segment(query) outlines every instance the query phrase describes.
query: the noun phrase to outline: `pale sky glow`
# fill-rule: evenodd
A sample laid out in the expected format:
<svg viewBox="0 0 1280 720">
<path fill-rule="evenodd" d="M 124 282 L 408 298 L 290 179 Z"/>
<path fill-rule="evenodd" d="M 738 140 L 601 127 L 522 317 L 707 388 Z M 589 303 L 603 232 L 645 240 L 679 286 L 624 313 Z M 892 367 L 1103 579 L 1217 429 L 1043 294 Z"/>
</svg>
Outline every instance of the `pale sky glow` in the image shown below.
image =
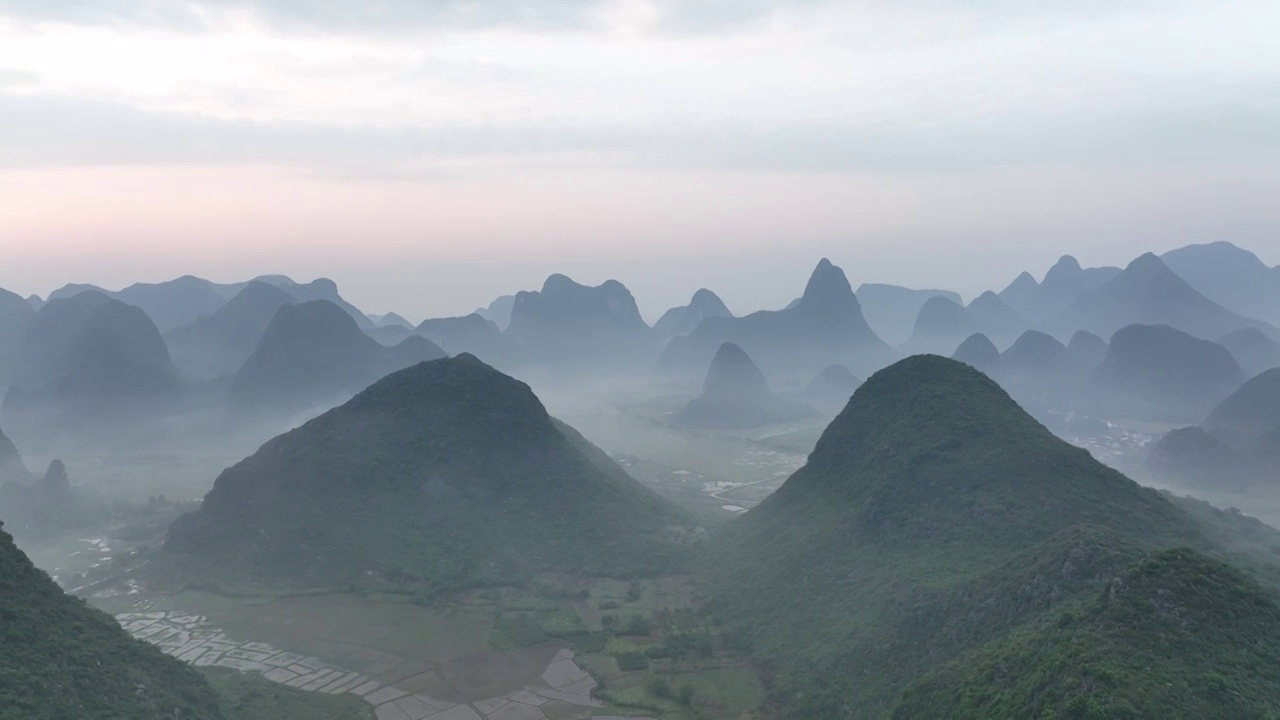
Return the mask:
<svg viewBox="0 0 1280 720">
<path fill-rule="evenodd" d="M 1073 252 L 1087 263 L 1120 263 L 1140 252 L 1226 238 L 1280 263 L 1280 42 L 1280 3 L 1257 1 L 1098 2 L 749 0 L 735 3 L 652 0 L 398 1 L 178 0 L 0 0 L 0 249 L 0 286 L 26 294 L 77 281 L 115 286 L 191 272 L 225 280 L 272 272 L 332 276 L 361 307 L 416 317 L 464 312 L 558 271 L 592 283 L 613 276 L 630 286 L 650 317 L 708 284 L 741 311 L 790 300 L 808 268 L 824 253 L 850 271 L 851 280 L 947 286 L 970 295 Z"/>
</svg>

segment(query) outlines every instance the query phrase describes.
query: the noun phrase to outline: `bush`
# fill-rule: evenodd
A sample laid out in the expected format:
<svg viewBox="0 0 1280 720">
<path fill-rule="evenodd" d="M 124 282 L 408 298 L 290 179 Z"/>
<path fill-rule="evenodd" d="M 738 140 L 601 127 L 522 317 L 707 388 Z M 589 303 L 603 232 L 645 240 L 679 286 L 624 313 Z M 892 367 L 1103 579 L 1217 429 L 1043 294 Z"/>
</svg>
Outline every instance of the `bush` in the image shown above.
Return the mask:
<svg viewBox="0 0 1280 720">
<path fill-rule="evenodd" d="M 646 684 L 646 690 L 659 699 L 669 700 L 673 698 L 673 691 L 669 681 L 665 678 L 656 676 L 651 678 Z"/>
<path fill-rule="evenodd" d="M 649 662 L 642 653 L 636 652 L 622 654 L 616 657 L 617 664 L 620 671 L 627 672 L 643 671 L 649 669 Z"/>
<path fill-rule="evenodd" d="M 599 632 L 597 633 L 590 633 L 573 638 L 573 645 L 576 652 L 582 654 L 589 654 L 600 653 L 604 651 L 608 643 L 612 638 L 612 634 L 605 632 Z"/>
<path fill-rule="evenodd" d="M 652 634 L 653 623 L 649 618 L 642 616 L 633 616 L 625 626 L 618 630 L 619 634 L 625 636 L 648 636 Z"/>
</svg>

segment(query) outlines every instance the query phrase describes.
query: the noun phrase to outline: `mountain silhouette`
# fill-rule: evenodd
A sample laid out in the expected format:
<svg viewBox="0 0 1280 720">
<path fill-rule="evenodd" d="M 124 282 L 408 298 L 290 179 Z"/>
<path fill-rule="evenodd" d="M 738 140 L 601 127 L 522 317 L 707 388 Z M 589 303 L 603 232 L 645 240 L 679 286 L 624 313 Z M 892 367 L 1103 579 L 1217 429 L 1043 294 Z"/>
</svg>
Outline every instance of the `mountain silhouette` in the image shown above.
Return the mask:
<svg viewBox="0 0 1280 720">
<path fill-rule="evenodd" d="M 1000 357 L 1000 367 L 1002 376 L 1045 377 L 1057 376 L 1072 369 L 1072 359 L 1067 347 L 1051 336 L 1034 330 L 1024 332 Z"/>
<path fill-rule="evenodd" d="M 504 295 L 497 298 L 486 307 L 477 309 L 475 313 L 492 322 L 501 330 L 505 331 L 509 324 L 515 301 L 515 295 Z"/>
<path fill-rule="evenodd" d="M 856 371 L 881 367 L 892 359 L 894 353 L 867 325 L 858 302 L 843 271 L 824 258 L 813 271 L 802 297 L 794 307 L 778 311 L 761 311 L 737 318 L 719 317 L 707 318 L 689 335 L 675 337 L 669 341 L 659 361 L 659 368 L 668 373 L 687 376 L 704 370 L 723 343 L 731 342 L 739 346 L 772 375 L 807 379 L 831 364 L 843 364 Z"/>
<path fill-rule="evenodd" d="M 85 291 L 50 300 L 34 317 L 15 352 L 12 379 L 13 384 L 32 390 L 46 386 L 60 375 L 72 346 L 82 331 L 87 320 L 96 308 L 111 301 L 111 297 L 96 291 Z"/>
<path fill-rule="evenodd" d="M 548 278 L 540 291 L 517 294 L 505 335 L 514 342 L 522 358 L 528 362 L 558 366 L 577 366 L 601 363 L 608 365 L 633 365 L 647 358 L 655 347 L 656 339 L 642 318 L 631 294 L 621 283 L 611 279 L 596 287 L 583 286 L 563 275 L 555 274 Z"/>
<path fill-rule="evenodd" d="M 929 298 L 921 308 L 910 337 L 899 349 L 904 355 L 925 354 L 937 354 L 948 355 L 955 351 L 962 342 L 973 334 L 980 332 L 973 318 L 965 307 L 942 297 Z"/>
<path fill-rule="evenodd" d="M 677 335 L 682 335 L 692 332 L 702 320 L 711 317 L 734 317 L 718 296 L 711 291 L 704 288 L 695 292 L 689 304 L 685 306 L 672 308 L 664 313 L 653 328 L 656 335 L 664 340 Z"/>
<path fill-rule="evenodd" d="M 1044 320 L 1062 312 L 1084 292 L 1103 284 L 1120 274 L 1121 270 L 1113 267 L 1091 268 L 1082 268 L 1077 259 L 1069 255 L 1063 255 L 1047 273 L 1042 282 L 1037 282 L 1029 273 L 1023 272 L 999 295 L 1009 306 L 1031 320 Z"/>
<path fill-rule="evenodd" d="M 1228 349 L 1241 365 L 1246 374 L 1252 376 L 1273 368 L 1280 367 L 1280 343 L 1255 328 L 1245 328 L 1226 334 L 1217 343 Z"/>
<path fill-rule="evenodd" d="M 1170 431 L 1152 446 L 1147 458 L 1147 467 L 1160 479 L 1182 485 L 1190 485 L 1213 491 L 1257 490 L 1263 492 L 1273 492 L 1276 485 L 1275 469 L 1280 463 L 1280 426 L 1258 436 L 1244 439 L 1235 435 L 1228 441 L 1201 427 L 1193 426 Z"/>
<path fill-rule="evenodd" d="M 1106 357 L 1108 346 L 1107 341 L 1087 331 L 1082 330 L 1075 333 L 1066 347 L 1072 358 L 1074 364 L 1078 367 L 1090 369 L 1099 366 Z"/>
<path fill-rule="evenodd" d="M 94 285 L 82 284 L 69 284 L 50 294 L 49 301 L 71 298 L 84 293 L 98 293 L 142 309 L 163 333 L 216 311 L 226 300 L 213 283 L 203 279 L 189 275 L 159 283 L 136 283 L 117 292 L 112 292 Z"/>
<path fill-rule="evenodd" d="M 206 280 L 188 275 L 169 281 L 155 284 L 139 283 L 129 286 L 114 294 L 115 298 L 127 304 L 139 307 L 151 318 L 162 333 L 214 312 L 226 302 L 222 295 Z"/>
<path fill-rule="evenodd" d="M 1032 321 L 1011 307 L 994 292 L 986 292 L 973 300 L 966 309 L 974 327 L 998 345 L 1006 345 L 1013 342 L 1020 335 L 1032 327 Z"/>
<path fill-rule="evenodd" d="M 1193 288 L 1214 302 L 1242 316 L 1259 319 L 1274 325 L 1280 324 L 1280 279 L 1274 269 L 1267 266 L 1253 253 L 1226 242 L 1220 241 L 1206 244 L 1191 245 L 1165 253 L 1161 258 L 1170 269 L 1181 277 Z"/>
<path fill-rule="evenodd" d="M 80 294 L 88 292 L 95 292 L 110 297 L 112 292 L 92 284 L 70 283 L 50 293 L 45 301 L 50 301 L 64 299 L 68 299 Z"/>
<path fill-rule="evenodd" d="M 408 329 L 414 329 L 413 324 L 408 321 L 397 313 L 391 312 L 384 315 L 376 316 L 369 316 L 370 320 L 380 327 L 393 326 L 399 326 Z"/>
<path fill-rule="evenodd" d="M 4 289 L 0 289 L 0 387 L 8 383 L 14 371 L 14 366 L 18 359 L 19 347 L 35 318 L 36 312 L 29 303 L 19 296 Z"/>
<path fill-rule="evenodd" d="M 47 364 L 37 372 L 28 372 L 19 387 L 11 387 L 4 400 L 3 411 L 7 424 L 33 434 L 45 429 L 97 432 L 114 430 L 177 410 L 187 391 L 181 374 L 171 361 L 168 348 L 151 318 L 140 309 L 90 291 L 48 304 L 42 309 L 28 334 L 24 348 L 28 363 L 40 358 Z"/>
<path fill-rule="evenodd" d="M 812 380 L 803 393 L 803 398 L 817 408 L 829 415 L 834 415 L 844 408 L 850 398 L 863 381 L 857 377 L 846 367 L 839 365 L 831 365 L 823 370 Z"/>
<path fill-rule="evenodd" d="M 1054 335 L 1067 338 L 1077 330 L 1086 330 L 1107 338 L 1121 328 L 1130 325 L 1166 325 L 1203 339 L 1216 338 L 1236 329 L 1253 327 L 1275 337 L 1280 332 L 1261 321 L 1244 317 L 1230 311 L 1196 291 L 1153 254 L 1148 253 L 1134 260 L 1122 273 L 1111 280 L 1079 296 L 1074 303 L 1049 323 Z"/>
<path fill-rule="evenodd" d="M 1239 365 L 1227 350 L 1221 346 L 1167 326 L 1134 325 L 1122 329 L 1113 336 L 1105 359 L 1094 375 L 1094 380 L 1112 411 L 1126 413 L 1128 417 L 1161 418 L 1177 421 L 1198 421 L 1213 407 L 1240 386 L 1245 379 Z"/>
<path fill-rule="evenodd" d="M 644 487 L 573 430 L 551 418 L 530 388 L 466 354 L 412 366 L 383 378 L 342 405 L 267 443 L 260 451 L 222 473 L 198 510 L 172 523 L 164 548 L 174 568 L 201 573 L 219 567 L 229 576 L 277 586 L 398 588 L 424 595 L 472 587 L 519 582 L 544 571 L 632 578 L 670 569 L 676 550 L 669 528 L 687 522 L 683 513 Z"/>
<path fill-rule="evenodd" d="M 381 377 L 414 363 L 444 357 L 444 352 L 425 338 L 415 336 L 394 347 L 384 347 L 361 330 L 349 314 L 330 301 L 313 301 L 283 305 L 272 319 L 253 353 L 236 375 L 231 385 L 229 400 L 234 408 L 267 413 L 288 414 L 341 401 Z"/>
<path fill-rule="evenodd" d="M 958 293 L 942 290 L 917 290 L 886 284 L 862 284 L 855 293 L 867 322 L 874 332 L 890 345 L 899 345 L 909 338 L 920 310 L 931 297 L 943 297 L 959 305 L 963 302 Z"/>
<path fill-rule="evenodd" d="M 385 347 L 393 347 L 403 342 L 410 337 L 416 334 L 415 330 L 396 324 L 380 326 L 365 329 L 366 334 Z"/>
<path fill-rule="evenodd" d="M 33 477 L 23 460 L 18 450 L 12 441 L 0 429 L 0 485 L 9 482 L 28 483 Z"/>
<path fill-rule="evenodd" d="M 989 375 L 993 373 L 998 369 L 1000 361 L 1000 352 L 988 337 L 980 333 L 975 333 L 962 342 L 953 355 L 952 359 L 966 364 L 980 371 Z"/>
<path fill-rule="evenodd" d="M 335 282 L 327 278 L 320 278 L 308 283 L 299 283 L 285 276 L 260 276 L 257 280 L 274 285 L 296 299 L 300 302 L 327 301 L 339 307 L 353 319 L 359 328 L 366 329 L 373 327 L 374 323 L 361 311 L 342 297 Z"/>
<path fill-rule="evenodd" d="M 97 497 L 73 490 L 64 464 L 59 460 L 52 461 L 43 477 L 37 478 L 28 474 L 22 465 L 6 479 L 3 456 L 13 447 L 0 432 L 0 520 L 14 535 L 29 541 L 45 541 L 62 537 L 71 532 L 100 525 L 111 520 L 111 510 Z"/>
<path fill-rule="evenodd" d="M 724 343 L 719 349 L 709 366 L 701 395 L 691 400 L 675 418 L 677 424 L 687 427 L 710 428 L 749 428 L 792 421 L 817 415 L 814 409 L 802 403 L 780 399 L 771 390 L 764 375 L 743 349 L 732 343 Z"/>
<path fill-rule="evenodd" d="M 470 353 L 489 363 L 500 365 L 509 362 L 515 352 L 513 342 L 501 332 L 496 324 L 477 313 L 462 317 L 439 318 L 427 319 L 417 327 L 416 332 L 434 342 L 450 354 Z"/>
<path fill-rule="evenodd" d="M 252 354 L 270 322 L 282 306 L 296 303 L 297 299 L 273 285 L 259 281 L 253 281 L 214 312 L 164 334 L 175 364 L 193 378 L 210 379 L 237 372 Z"/>
<path fill-rule="evenodd" d="M 1262 373 L 1247 381 L 1217 406 L 1201 424 L 1202 428 L 1218 436 L 1240 441 L 1253 440 L 1263 436 L 1280 427 L 1280 367 Z"/>
</svg>

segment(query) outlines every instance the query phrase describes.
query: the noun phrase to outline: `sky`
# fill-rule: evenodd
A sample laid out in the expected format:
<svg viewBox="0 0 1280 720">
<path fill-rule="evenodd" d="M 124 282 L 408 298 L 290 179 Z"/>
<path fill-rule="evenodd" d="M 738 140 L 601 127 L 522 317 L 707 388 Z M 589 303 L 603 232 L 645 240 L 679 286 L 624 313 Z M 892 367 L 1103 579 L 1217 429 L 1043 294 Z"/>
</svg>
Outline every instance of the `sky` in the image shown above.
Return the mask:
<svg viewBox="0 0 1280 720">
<path fill-rule="evenodd" d="M 1064 252 L 1088 265 L 1125 263 L 1142 252 L 1228 239 L 1280 264 L 1280 4 L 1272 0 L 963 0 L 112 0 L 0 0 L 0 288 L 42 295 L 70 281 L 114 288 L 191 273 L 226 282 L 268 273 L 336 279 L 348 299 L 370 312 L 396 311 L 412 319 L 465 313 L 501 294 L 538 287 L 554 271 L 592 285 L 614 277 L 629 286 L 649 320 L 706 285 L 738 312 L 782 305 L 798 294 L 815 262 L 824 255 L 845 269 L 851 281 L 952 288 L 967 296 L 1002 287 L 1024 269 L 1040 275 Z"/>
</svg>

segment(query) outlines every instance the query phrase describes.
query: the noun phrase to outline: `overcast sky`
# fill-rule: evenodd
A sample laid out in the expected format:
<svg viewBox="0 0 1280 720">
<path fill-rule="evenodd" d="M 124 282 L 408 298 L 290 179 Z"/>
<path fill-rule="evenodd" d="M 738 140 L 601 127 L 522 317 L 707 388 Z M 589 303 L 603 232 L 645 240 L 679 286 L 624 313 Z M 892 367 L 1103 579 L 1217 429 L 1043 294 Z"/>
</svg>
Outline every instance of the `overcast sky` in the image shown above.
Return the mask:
<svg viewBox="0 0 1280 720">
<path fill-rule="evenodd" d="M 852 280 L 954 288 L 967 295 L 1004 285 L 1023 268 L 1041 274 L 1063 252 L 1089 264 L 1121 264 L 1144 251 L 1226 238 L 1280 264 L 1280 4 L 1272 0 L 873 0 L 0 0 L 0 285 L 27 295 L 77 280 L 110 287 L 192 273 L 227 281 L 270 272 L 335 278 L 348 298 L 370 311 L 396 310 L 412 318 L 467 312 L 501 293 L 537 288 L 551 271 L 593 284 L 612 277 L 629 285 L 649 319 L 705 284 L 739 311 L 786 304 L 822 255 L 843 266 Z"/>
</svg>

